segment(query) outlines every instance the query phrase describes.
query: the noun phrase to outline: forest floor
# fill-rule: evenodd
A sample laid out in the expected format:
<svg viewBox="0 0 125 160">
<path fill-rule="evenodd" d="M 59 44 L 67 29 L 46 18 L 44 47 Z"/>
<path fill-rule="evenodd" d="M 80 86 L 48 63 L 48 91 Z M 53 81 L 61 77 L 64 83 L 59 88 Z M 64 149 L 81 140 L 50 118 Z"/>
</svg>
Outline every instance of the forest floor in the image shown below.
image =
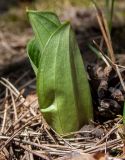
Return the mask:
<svg viewBox="0 0 125 160">
<path fill-rule="evenodd" d="M 65 0 L 63 5 L 54 0 L 51 4 L 49 0 L 45 3 L 30 3 L 22 2 L 9 9 L 5 12 L 1 13 L 0 18 L 0 78 L 1 76 L 0 83 L 0 160 L 13 159 L 35 160 L 36 159 L 40 160 L 42 159 L 49 160 L 53 159 L 62 160 L 82 160 L 86 159 L 93 160 L 112 159 L 113 156 L 118 159 L 124 159 L 125 150 L 124 141 L 124 127 L 122 124 L 122 116 L 125 94 L 124 86 L 122 85 L 117 72 L 113 69 L 107 74 L 107 68 L 103 61 L 97 58 L 97 57 L 88 46 L 90 44 L 95 40 L 99 45 L 102 39 L 102 35 L 97 21 L 96 12 L 92 5 L 85 0 L 81 4 L 81 0 L 76 5 L 76 1 L 71 1 Z M 69 135 L 58 135 L 51 127 L 47 125 L 40 112 L 37 100 L 35 80 L 35 76 L 27 58 L 26 49 L 26 44 L 33 34 L 24 10 L 27 6 L 30 8 L 35 8 L 44 10 L 48 9 L 54 11 L 59 15 L 61 20 L 70 20 L 72 26 L 75 32 L 82 55 L 85 63 L 89 78 L 92 94 L 95 118 L 91 125 L 86 125 L 81 128 L 80 131 L 72 133 Z M 111 37 L 117 65 L 121 66 L 120 72 L 124 83 L 125 77 L 125 25 L 125 8 L 124 1 L 120 1 L 115 13 L 113 21 L 113 27 Z M 103 50 L 104 52 L 106 49 L 106 45 L 104 45 Z M 106 85 L 102 86 L 103 85 L 106 81 Z"/>
</svg>

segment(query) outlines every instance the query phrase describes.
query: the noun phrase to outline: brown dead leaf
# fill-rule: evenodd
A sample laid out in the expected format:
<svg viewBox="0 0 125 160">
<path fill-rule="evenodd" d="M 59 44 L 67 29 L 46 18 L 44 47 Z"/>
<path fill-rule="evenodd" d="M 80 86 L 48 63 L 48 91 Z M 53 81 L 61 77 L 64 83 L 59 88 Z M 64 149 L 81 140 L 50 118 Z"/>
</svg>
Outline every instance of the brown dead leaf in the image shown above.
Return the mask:
<svg viewBox="0 0 125 160">
<path fill-rule="evenodd" d="M 93 156 L 93 155 L 85 153 L 72 152 L 70 153 L 65 156 L 61 158 L 57 158 L 56 160 L 96 160 Z"/>
<path fill-rule="evenodd" d="M 106 157 L 105 153 L 102 152 L 98 152 L 94 154 L 94 158 L 97 160 L 105 160 L 106 158 Z"/>
<path fill-rule="evenodd" d="M 26 100 L 29 104 L 30 104 L 37 99 L 37 95 L 35 94 L 29 94 L 31 95 L 27 95 Z"/>
<path fill-rule="evenodd" d="M 2 153 L 0 153 L 0 160 L 7 160 L 4 154 Z"/>
</svg>

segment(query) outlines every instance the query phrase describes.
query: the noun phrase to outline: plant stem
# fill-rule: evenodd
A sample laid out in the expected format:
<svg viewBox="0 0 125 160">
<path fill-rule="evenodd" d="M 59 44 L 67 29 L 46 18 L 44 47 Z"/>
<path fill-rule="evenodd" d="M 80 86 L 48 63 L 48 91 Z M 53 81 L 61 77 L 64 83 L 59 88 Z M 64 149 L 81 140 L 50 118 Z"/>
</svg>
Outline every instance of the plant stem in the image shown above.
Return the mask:
<svg viewBox="0 0 125 160">
<path fill-rule="evenodd" d="M 106 10 L 107 20 L 110 33 L 111 33 L 112 25 L 112 20 L 114 12 L 114 4 L 115 0 L 108 1 L 110 0 L 105 0 L 105 4 Z"/>
</svg>

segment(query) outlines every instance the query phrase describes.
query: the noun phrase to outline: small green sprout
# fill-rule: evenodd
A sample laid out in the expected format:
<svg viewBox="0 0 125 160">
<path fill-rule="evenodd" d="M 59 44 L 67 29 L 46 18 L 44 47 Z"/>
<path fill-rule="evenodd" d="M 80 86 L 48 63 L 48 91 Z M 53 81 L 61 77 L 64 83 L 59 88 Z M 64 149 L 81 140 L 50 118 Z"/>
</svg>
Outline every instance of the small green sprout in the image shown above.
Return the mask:
<svg viewBox="0 0 125 160">
<path fill-rule="evenodd" d="M 92 118 L 93 120 L 93 112 L 91 95 L 88 81 L 86 73 L 80 52 L 73 32 L 69 23 L 67 22 L 62 24 L 54 13 L 48 12 L 29 11 L 27 13 L 35 35 L 33 39 L 28 43 L 27 48 L 28 56 L 30 60 L 32 66 L 36 75 L 37 83 L 37 89 L 38 99 L 41 111 L 48 124 L 59 133 L 62 134 L 70 132 L 79 130 L 85 123 L 89 123 Z"/>
</svg>

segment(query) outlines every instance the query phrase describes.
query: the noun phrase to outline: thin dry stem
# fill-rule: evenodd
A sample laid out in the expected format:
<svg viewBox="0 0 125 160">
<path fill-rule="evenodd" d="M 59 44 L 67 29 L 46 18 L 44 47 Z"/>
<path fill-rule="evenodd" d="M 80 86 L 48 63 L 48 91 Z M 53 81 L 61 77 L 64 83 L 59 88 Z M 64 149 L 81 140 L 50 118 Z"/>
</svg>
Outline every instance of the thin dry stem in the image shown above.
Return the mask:
<svg viewBox="0 0 125 160">
<path fill-rule="evenodd" d="M 10 92 L 11 98 L 12 98 L 12 102 L 14 110 L 15 120 L 16 122 L 18 120 L 17 111 L 14 99 L 12 92 Z"/>
<path fill-rule="evenodd" d="M 4 113 L 3 121 L 1 131 L 1 133 L 4 133 L 6 121 L 7 117 L 6 119 L 7 116 L 8 104 L 7 96 L 8 98 L 8 89 L 6 88 L 5 102 L 5 106 Z"/>
<path fill-rule="evenodd" d="M 115 58 L 112 46 L 111 39 L 108 27 L 107 22 L 105 18 L 102 13 L 102 12 L 96 4 L 95 5 L 97 12 L 97 18 L 101 31 L 103 36 L 108 49 L 108 52 L 109 56 L 114 63 L 115 63 Z"/>
<path fill-rule="evenodd" d="M 119 70 L 118 66 L 116 64 L 116 70 L 119 78 L 124 91 L 125 93 L 125 87 L 123 79 Z"/>
</svg>

